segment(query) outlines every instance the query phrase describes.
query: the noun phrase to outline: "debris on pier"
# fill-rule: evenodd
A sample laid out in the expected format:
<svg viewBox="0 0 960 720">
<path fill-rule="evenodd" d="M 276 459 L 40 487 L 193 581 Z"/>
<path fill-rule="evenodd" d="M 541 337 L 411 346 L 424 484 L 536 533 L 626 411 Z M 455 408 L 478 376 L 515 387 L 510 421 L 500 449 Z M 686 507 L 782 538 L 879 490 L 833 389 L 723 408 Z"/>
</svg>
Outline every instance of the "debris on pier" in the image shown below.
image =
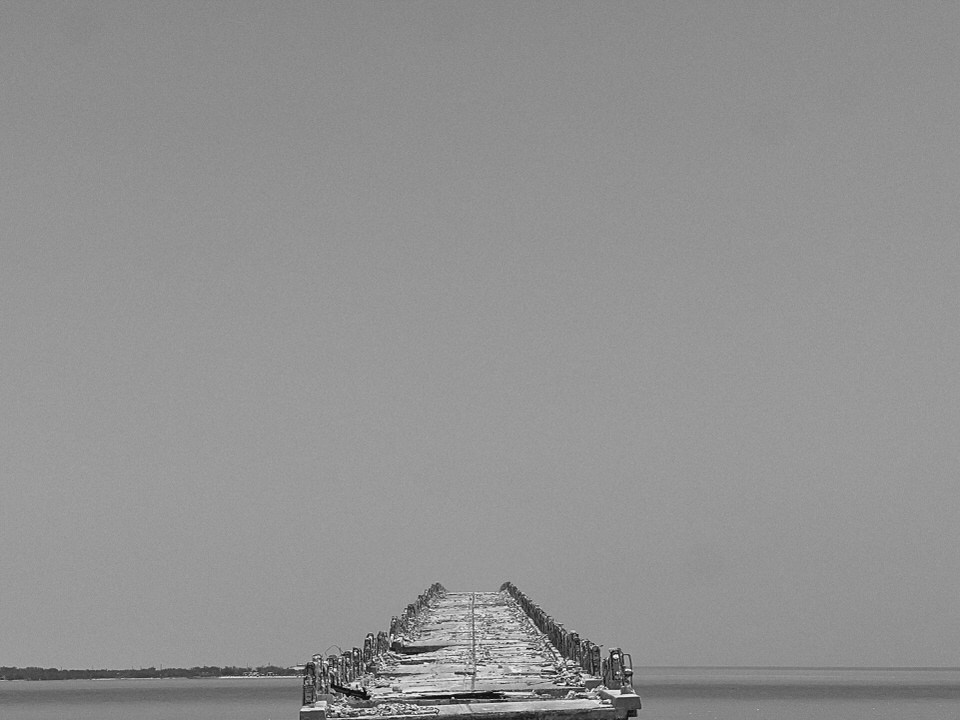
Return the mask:
<svg viewBox="0 0 960 720">
<path fill-rule="evenodd" d="M 613 647 L 604 658 L 600 647 L 565 629 L 508 581 L 498 592 L 451 592 L 436 583 L 390 622 L 390 630 L 367 635 L 363 647 L 324 657 L 316 654 L 305 669 L 300 720 L 339 718 L 483 715 L 486 720 L 622 720 L 636 715 L 641 701 L 633 689 L 630 656 Z"/>
</svg>

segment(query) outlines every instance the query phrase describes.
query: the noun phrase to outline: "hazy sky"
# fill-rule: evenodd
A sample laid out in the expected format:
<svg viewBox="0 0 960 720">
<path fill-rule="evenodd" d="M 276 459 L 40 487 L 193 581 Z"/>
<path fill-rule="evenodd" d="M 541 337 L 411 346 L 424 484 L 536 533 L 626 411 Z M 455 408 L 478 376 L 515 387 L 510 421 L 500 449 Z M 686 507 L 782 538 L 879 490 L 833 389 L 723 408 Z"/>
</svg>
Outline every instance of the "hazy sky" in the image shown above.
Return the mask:
<svg viewBox="0 0 960 720">
<path fill-rule="evenodd" d="M 508 578 L 573 631 L 632 653 L 634 664 L 960 665 L 960 53 L 957 3 L 239 3 L 122 2 L 0 4 L 0 664 L 87 667 L 301 662 L 331 644 L 356 645 L 436 580 L 453 589 L 493 590 Z"/>
</svg>

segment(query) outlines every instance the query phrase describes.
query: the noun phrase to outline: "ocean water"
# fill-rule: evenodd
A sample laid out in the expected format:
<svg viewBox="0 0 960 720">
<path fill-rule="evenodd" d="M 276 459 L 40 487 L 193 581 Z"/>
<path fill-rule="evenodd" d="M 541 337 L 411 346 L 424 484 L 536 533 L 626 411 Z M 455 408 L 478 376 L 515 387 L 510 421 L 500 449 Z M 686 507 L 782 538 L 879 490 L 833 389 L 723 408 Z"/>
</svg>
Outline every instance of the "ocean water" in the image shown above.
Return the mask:
<svg viewBox="0 0 960 720">
<path fill-rule="evenodd" d="M 731 668 L 636 668 L 635 683 L 644 703 L 638 720 L 960 720 L 960 669 L 938 670 Z M 254 679 L 19 681 L 0 682 L 0 720 L 297 720 L 300 702 L 300 678 L 258 678 Z"/>
<path fill-rule="evenodd" d="M 960 669 L 915 670 L 911 669 L 753 668 L 636 668 L 635 685 L 644 703 L 639 716 L 658 720 L 960 720 Z"/>
<path fill-rule="evenodd" d="M 301 678 L 279 678 L 165 679 L 30 681 L 0 681 L 0 720 L 297 720 L 301 698 Z"/>
</svg>

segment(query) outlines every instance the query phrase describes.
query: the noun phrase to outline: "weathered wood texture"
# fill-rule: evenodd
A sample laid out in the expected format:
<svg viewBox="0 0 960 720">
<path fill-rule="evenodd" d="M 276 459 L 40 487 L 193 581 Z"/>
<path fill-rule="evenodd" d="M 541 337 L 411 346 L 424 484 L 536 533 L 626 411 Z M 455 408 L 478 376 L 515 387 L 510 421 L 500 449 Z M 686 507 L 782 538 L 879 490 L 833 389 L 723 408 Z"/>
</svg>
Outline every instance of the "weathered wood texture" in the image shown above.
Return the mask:
<svg viewBox="0 0 960 720">
<path fill-rule="evenodd" d="M 377 652 L 361 673 L 336 682 L 344 684 L 353 677 L 348 687 L 328 682 L 334 694 L 311 695 L 317 699 L 303 706 L 300 720 L 322 720 L 333 718 L 483 715 L 485 720 L 622 720 L 636 714 L 641 702 L 628 685 L 609 690 L 601 686 L 601 679 L 588 674 L 574 659 L 565 659 L 509 592 L 448 592 L 437 584 L 391 624 L 390 650 Z M 338 659 L 332 656 L 329 663 L 321 663 L 325 673 Z"/>
<path fill-rule="evenodd" d="M 504 592 L 448 592 L 421 612 L 412 638 L 404 644 L 400 652 L 384 655 L 377 668 L 373 697 L 382 698 L 446 694 L 509 692 L 566 695 L 570 690 L 583 687 L 579 670 L 568 664 L 511 598 Z"/>
</svg>

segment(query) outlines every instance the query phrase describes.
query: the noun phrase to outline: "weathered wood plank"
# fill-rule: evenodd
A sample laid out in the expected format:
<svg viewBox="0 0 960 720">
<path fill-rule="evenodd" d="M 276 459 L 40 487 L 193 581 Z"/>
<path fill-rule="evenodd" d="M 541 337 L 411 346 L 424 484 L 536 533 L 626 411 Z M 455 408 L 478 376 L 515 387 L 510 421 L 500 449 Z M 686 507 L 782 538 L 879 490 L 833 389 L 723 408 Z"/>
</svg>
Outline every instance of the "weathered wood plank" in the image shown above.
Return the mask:
<svg viewBox="0 0 960 720">
<path fill-rule="evenodd" d="M 621 720 L 640 706 L 635 695 L 614 698 L 588 690 L 601 682 L 585 673 L 571 660 L 566 660 L 508 592 L 445 592 L 428 597 L 422 596 L 414 614 L 409 608 L 392 651 L 379 653 L 373 663 L 374 673 L 357 682 L 370 697 L 362 702 L 335 697 L 303 707 L 300 720 L 340 717 L 388 717 L 481 715 L 486 720 Z"/>
</svg>

